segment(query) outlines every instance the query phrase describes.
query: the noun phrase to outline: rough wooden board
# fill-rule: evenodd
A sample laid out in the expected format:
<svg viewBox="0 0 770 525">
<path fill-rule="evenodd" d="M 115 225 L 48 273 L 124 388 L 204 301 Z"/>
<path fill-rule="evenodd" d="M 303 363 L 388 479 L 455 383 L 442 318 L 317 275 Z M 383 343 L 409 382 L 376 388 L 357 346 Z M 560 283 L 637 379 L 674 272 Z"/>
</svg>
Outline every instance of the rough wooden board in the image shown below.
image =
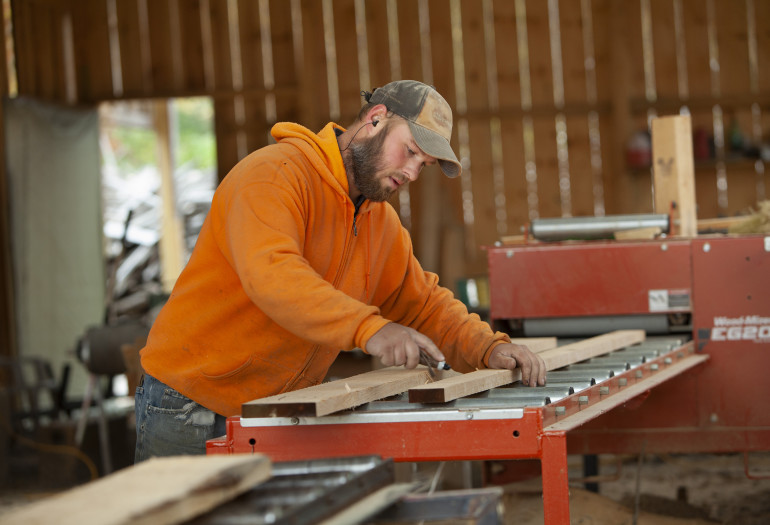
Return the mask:
<svg viewBox="0 0 770 525">
<path fill-rule="evenodd" d="M 546 351 L 540 354 L 546 364 L 547 370 L 553 370 L 616 350 L 645 340 L 645 330 L 619 330 Z"/>
<path fill-rule="evenodd" d="M 401 367 L 391 367 L 364 373 L 348 378 L 248 402 L 242 405 L 242 417 L 281 417 L 304 416 L 321 416 L 401 393 L 412 387 L 430 382 L 430 377 L 426 367 L 420 365 L 415 369 L 405 369 Z"/>
<path fill-rule="evenodd" d="M 517 381 L 522 377 L 519 369 L 514 370 L 484 369 L 411 388 L 409 388 L 409 402 L 430 403 L 446 402 Z M 547 370 L 552 370 L 615 350 L 645 340 L 644 330 L 620 330 L 560 347 L 544 351 L 539 354 L 545 362 Z"/>
<path fill-rule="evenodd" d="M 511 342 L 515 344 L 527 346 L 532 353 L 540 353 L 546 350 L 557 348 L 557 337 L 533 337 L 531 338 L 512 338 Z"/>
<path fill-rule="evenodd" d="M 101 479 L 26 506 L 3 516 L 2 523 L 7 524 L 30 525 L 56 523 L 62 525 L 79 525 L 87 523 L 106 525 L 131 524 L 163 525 L 185 522 L 250 489 L 270 476 L 270 461 L 265 455 L 182 456 L 163 458 L 155 458 L 120 471 Z"/>
<path fill-rule="evenodd" d="M 514 370 L 498 369 L 485 369 L 458 375 L 432 383 L 419 386 L 409 389 L 409 401 L 415 403 L 443 403 L 517 381 L 521 378 L 521 372 L 518 368 Z"/>
</svg>

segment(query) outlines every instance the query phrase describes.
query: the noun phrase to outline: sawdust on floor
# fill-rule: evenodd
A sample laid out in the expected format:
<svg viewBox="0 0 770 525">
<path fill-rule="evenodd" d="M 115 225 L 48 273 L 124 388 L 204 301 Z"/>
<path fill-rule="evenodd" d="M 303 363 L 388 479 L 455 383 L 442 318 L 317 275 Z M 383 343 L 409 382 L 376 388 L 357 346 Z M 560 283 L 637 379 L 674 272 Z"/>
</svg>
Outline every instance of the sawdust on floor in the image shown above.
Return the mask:
<svg viewBox="0 0 770 525">
<path fill-rule="evenodd" d="M 770 477 L 770 452 L 750 454 L 750 474 L 764 479 L 749 479 L 744 473 L 743 454 L 646 455 L 637 479 L 637 458 L 628 457 L 615 480 L 600 483 L 600 494 L 585 491 L 580 484 L 570 484 L 570 521 L 572 525 L 631 525 L 634 521 L 637 480 L 639 484 L 639 513 L 636 523 L 640 525 L 707 525 L 717 523 L 725 525 L 770 525 Z M 504 498 L 506 523 L 521 525 L 540 525 L 544 523 L 541 478 L 506 485 Z M 602 457 L 600 474 L 611 474 L 615 471 L 614 456 Z M 580 457 L 571 457 L 570 473 L 581 472 Z"/>
</svg>

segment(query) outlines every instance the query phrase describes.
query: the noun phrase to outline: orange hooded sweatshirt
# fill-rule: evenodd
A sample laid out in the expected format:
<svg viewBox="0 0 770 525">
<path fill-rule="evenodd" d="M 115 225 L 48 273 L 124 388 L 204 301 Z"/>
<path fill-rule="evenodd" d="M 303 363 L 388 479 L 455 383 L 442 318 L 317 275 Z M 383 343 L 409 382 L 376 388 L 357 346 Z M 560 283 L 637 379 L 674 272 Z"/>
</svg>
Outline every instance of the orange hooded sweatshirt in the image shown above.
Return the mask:
<svg viewBox="0 0 770 525">
<path fill-rule="evenodd" d="M 410 238 L 390 204 L 365 201 L 357 213 L 348 193 L 348 183 L 334 128 L 341 128 L 331 122 L 318 135 L 294 123 L 278 123 L 271 132 L 277 143 L 254 152 L 237 164 L 219 186 L 189 262 L 178 279 L 171 296 L 154 323 L 141 357 L 145 371 L 203 406 L 225 416 L 238 415 L 243 402 L 321 383 L 339 351 L 365 347 L 370 337 L 391 320 L 413 328 L 432 338 L 455 370 L 468 371 L 483 367 L 490 348 L 509 339 L 505 334 L 495 332 L 439 284 L 437 275 L 423 271 L 413 254 Z"/>
</svg>

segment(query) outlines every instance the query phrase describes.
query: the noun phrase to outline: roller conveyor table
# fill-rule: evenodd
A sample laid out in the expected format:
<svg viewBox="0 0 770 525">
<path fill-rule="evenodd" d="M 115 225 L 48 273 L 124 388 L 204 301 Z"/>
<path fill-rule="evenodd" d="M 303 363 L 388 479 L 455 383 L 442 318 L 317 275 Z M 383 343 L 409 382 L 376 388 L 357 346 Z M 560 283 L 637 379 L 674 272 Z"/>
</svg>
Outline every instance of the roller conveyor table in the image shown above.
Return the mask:
<svg viewBox="0 0 770 525">
<path fill-rule="evenodd" d="M 549 373 L 549 384 L 544 387 L 525 387 L 519 384 L 495 388 L 483 393 L 440 404 L 409 403 L 405 394 L 322 417 L 292 417 L 228 418 L 226 436 L 207 442 L 208 454 L 264 452 L 276 461 L 375 455 L 401 461 L 476 460 L 509 459 L 538 459 L 542 462 L 543 490 L 547 523 L 569 523 L 566 436 L 568 432 L 702 363 L 708 356 L 695 354 L 693 343 L 667 337 L 613 352 L 592 360 Z"/>
</svg>

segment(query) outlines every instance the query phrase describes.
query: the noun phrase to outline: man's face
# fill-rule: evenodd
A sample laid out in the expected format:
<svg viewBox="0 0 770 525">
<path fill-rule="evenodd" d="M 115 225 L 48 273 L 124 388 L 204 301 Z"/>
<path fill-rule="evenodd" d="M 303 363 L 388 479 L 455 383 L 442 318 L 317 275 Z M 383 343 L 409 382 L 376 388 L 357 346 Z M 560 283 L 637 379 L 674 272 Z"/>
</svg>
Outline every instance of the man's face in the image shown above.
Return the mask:
<svg viewBox="0 0 770 525">
<path fill-rule="evenodd" d="M 350 159 L 354 182 L 359 191 L 368 199 L 377 202 L 387 201 L 394 192 L 403 187 L 409 182 L 417 179 L 422 168 L 428 164 L 433 164 L 437 161 L 420 150 L 413 138 L 406 122 L 396 117 L 385 120 L 379 132 L 368 138 L 354 142 L 350 147 L 351 151 Z"/>
</svg>

